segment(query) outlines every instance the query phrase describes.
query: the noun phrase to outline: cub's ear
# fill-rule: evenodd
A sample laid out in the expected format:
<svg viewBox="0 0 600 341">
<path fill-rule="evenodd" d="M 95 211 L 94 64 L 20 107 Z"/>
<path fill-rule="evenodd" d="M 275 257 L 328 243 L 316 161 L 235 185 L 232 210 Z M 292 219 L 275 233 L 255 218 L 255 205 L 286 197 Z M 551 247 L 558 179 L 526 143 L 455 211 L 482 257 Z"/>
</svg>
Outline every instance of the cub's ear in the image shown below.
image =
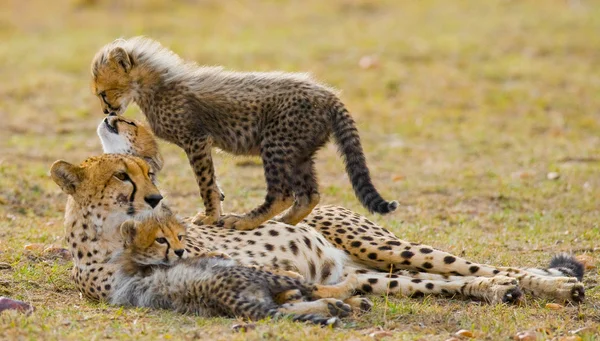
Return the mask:
<svg viewBox="0 0 600 341">
<path fill-rule="evenodd" d="M 82 182 L 84 176 L 82 168 L 79 167 L 62 160 L 57 160 L 51 167 L 51 176 L 54 182 L 67 194 L 71 195 L 75 193 L 78 185 Z"/>
<path fill-rule="evenodd" d="M 121 47 L 116 47 L 110 51 L 109 56 L 109 60 L 117 65 L 119 65 L 127 74 L 131 69 L 133 64 L 130 55 Z"/>
<path fill-rule="evenodd" d="M 126 243 L 128 244 L 132 242 L 136 235 L 137 231 L 136 226 L 136 222 L 133 220 L 128 220 L 124 222 L 123 222 L 120 227 L 120 231 L 121 235 Z"/>
</svg>

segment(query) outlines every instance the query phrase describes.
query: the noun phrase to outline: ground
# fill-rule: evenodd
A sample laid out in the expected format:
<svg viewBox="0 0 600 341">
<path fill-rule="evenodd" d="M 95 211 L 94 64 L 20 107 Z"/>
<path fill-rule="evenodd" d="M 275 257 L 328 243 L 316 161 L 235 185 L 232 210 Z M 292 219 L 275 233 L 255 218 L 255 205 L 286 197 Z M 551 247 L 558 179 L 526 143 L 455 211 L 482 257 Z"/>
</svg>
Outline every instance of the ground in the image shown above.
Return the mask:
<svg viewBox="0 0 600 341">
<path fill-rule="evenodd" d="M 74 163 L 102 151 L 94 129 L 103 116 L 97 99 L 90 93 L 89 64 L 96 50 L 117 37 L 144 34 L 161 41 L 189 60 L 240 70 L 278 70 L 311 72 L 315 77 L 335 87 L 357 121 L 374 181 L 384 196 L 402 203 L 397 212 L 386 217 L 368 215 L 354 196 L 333 143 L 319 153 L 317 164 L 323 203 L 338 204 L 368 216 L 403 239 L 422 242 L 478 261 L 501 265 L 542 266 L 557 252 L 572 252 L 598 258 L 600 234 L 600 34 L 600 9 L 597 1 L 556 0 L 540 1 L 429 1 L 307 0 L 294 2 L 193 0 L 168 2 L 135 0 L 39 1 L 6 1 L 0 4 L 0 211 L 0 264 L 0 294 L 33 303 L 37 310 L 29 316 L 13 313 L 0 314 L 0 339 L 137 339 L 190 339 L 367 340 L 379 326 L 397 340 L 444 340 L 460 329 L 472 330 L 479 339 L 505 340 L 522 330 L 537 330 L 540 337 L 558 338 L 582 327 L 597 327 L 600 320 L 597 268 L 586 274 L 586 303 L 551 311 L 543 300 L 529 299 L 521 306 L 485 305 L 456 299 L 376 297 L 373 311 L 348 323 L 339 331 L 285 322 L 262 322 L 245 334 L 231 331 L 232 319 L 202 319 L 160 311 L 115 308 L 82 300 L 69 279 L 70 262 L 42 254 L 36 244 L 64 246 L 62 220 L 66 198 L 48 176 L 50 164 L 60 158 Z M 216 156 L 216 168 L 226 195 L 225 211 L 243 212 L 260 203 L 266 189 L 259 161 L 233 158 L 222 154 Z M 193 176 L 182 151 L 163 142 L 166 165 L 159 182 L 173 208 L 192 216 L 202 205 Z M 143 117 L 135 106 L 126 113 L 129 117 Z M 591 331 L 580 335 L 586 340 L 597 340 Z"/>
</svg>

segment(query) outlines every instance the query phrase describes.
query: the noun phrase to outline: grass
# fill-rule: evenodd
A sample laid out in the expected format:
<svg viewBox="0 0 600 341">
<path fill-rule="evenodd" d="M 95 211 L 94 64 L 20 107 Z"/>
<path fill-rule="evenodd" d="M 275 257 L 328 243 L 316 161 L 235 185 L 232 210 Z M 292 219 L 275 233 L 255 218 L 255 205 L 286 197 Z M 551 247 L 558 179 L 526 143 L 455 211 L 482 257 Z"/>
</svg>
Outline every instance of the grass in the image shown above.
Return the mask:
<svg viewBox="0 0 600 341">
<path fill-rule="evenodd" d="M 11 313 L 0 314 L 0 339 L 133 339 L 296 340 L 368 340 L 378 327 L 392 332 L 391 340 L 444 340 L 460 329 L 473 330 L 479 339 L 505 340 L 522 330 L 537 330 L 540 338 L 558 339 L 581 327 L 597 327 L 600 320 L 597 268 L 586 274 L 587 303 L 555 311 L 544 308 L 547 301 L 529 298 L 523 306 L 489 306 L 456 299 L 375 297 L 376 309 L 336 331 L 291 323 L 263 321 L 246 333 L 234 333 L 230 327 L 237 322 L 226 319 L 202 319 L 160 311 L 116 308 L 82 300 L 69 279 L 70 262 L 43 256 L 38 250 L 24 250 L 28 243 L 63 245 L 62 217 L 66 198 L 47 176 L 51 162 L 62 158 L 74 163 L 102 151 L 94 129 L 102 117 L 99 104 L 89 91 L 89 64 L 97 48 L 118 37 L 145 34 L 163 42 L 185 58 L 238 70 L 311 71 L 316 77 L 344 91 L 341 96 L 357 120 L 374 180 L 386 197 L 399 199 L 402 208 L 390 217 L 368 216 L 406 240 L 423 242 L 478 261 L 501 265 L 542 266 L 557 252 L 573 252 L 598 258 L 600 234 L 600 63 L 600 9 L 598 1 L 499 1 L 306 0 L 301 2 L 188 0 L 171 2 L 131 0 L 43 1 L 7 1 L 0 4 L 0 195 L 0 261 L 12 267 L 0 271 L 0 294 L 30 302 L 38 309 L 30 316 Z M 216 169 L 227 196 L 226 211 L 245 211 L 259 203 L 265 192 L 261 167 L 239 165 L 243 160 L 217 155 Z M 171 203 L 182 214 L 193 215 L 201 206 L 191 170 L 181 150 L 163 143 L 166 167 L 159 180 Z M 332 143 L 317 155 L 323 203 L 334 203 L 367 214 L 354 197 Z M 358 65 L 363 56 L 375 63 L 366 69 Z M 598 340 L 592 331 L 581 335 L 584 340 Z M 127 115 L 142 117 L 138 109 L 132 106 Z M 548 172 L 559 172 L 560 178 L 548 181 Z"/>
</svg>

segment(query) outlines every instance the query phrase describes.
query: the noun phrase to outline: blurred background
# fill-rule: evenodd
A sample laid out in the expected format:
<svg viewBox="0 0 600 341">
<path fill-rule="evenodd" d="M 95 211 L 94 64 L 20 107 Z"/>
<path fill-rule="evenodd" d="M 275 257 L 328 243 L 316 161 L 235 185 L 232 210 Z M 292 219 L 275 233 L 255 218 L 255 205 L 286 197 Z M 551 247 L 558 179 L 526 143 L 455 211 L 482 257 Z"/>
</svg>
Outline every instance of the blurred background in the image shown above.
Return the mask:
<svg viewBox="0 0 600 341">
<path fill-rule="evenodd" d="M 46 178 L 49 165 L 60 157 L 75 162 L 102 151 L 94 129 L 103 117 L 98 101 L 90 92 L 89 62 L 100 47 L 119 37 L 146 35 L 158 40 L 185 58 L 206 65 L 218 65 L 237 70 L 277 70 L 311 72 L 316 78 L 341 90 L 341 96 L 356 119 L 375 181 L 386 197 L 399 199 L 406 207 L 391 223 L 401 220 L 422 224 L 432 222 L 447 224 L 459 218 L 502 213 L 506 207 L 554 210 L 577 205 L 577 209 L 595 208 L 600 179 L 597 175 L 600 144 L 600 12 L 595 1 L 378 1 L 356 0 L 322 1 L 178 1 L 106 0 L 58 1 L 3 1 L 0 17 L 0 123 L 3 196 L 22 211 L 44 209 L 28 202 L 23 208 L 19 197 L 41 193 L 11 193 L 33 187 L 17 185 L 27 180 L 57 190 Z M 242 211 L 253 207 L 265 195 L 261 165 L 217 155 L 217 172 L 228 195 L 226 210 Z M 201 203 L 186 159 L 180 149 L 164 144 L 167 163 L 162 186 L 186 213 L 192 214 Z M 318 155 L 323 203 L 337 203 L 364 212 L 354 197 L 339 158 L 332 143 Z M 497 231 L 497 222 L 485 219 L 479 225 Z M 126 115 L 143 118 L 138 108 L 132 105 Z M 564 178 L 554 182 L 547 179 L 558 176 Z"/>
<path fill-rule="evenodd" d="M 91 94 L 89 66 L 97 49 L 117 38 L 144 35 L 154 38 L 184 58 L 205 65 L 220 65 L 233 70 L 277 70 L 307 72 L 341 91 L 341 97 L 357 122 L 375 184 L 388 199 L 397 199 L 403 204 L 396 214 L 384 217 L 368 215 L 403 238 L 426 243 L 487 262 L 542 264 L 552 252 L 578 250 L 598 251 L 600 210 L 600 0 L 422 0 L 418 1 L 386 0 L 223 1 L 211 0 L 79 0 L 1 0 L 0 5 L 0 256 L 20 252 L 24 241 L 61 243 L 64 196 L 48 178 L 48 169 L 54 160 L 63 159 L 76 163 L 102 151 L 94 129 L 103 118 L 98 100 Z M 227 197 L 224 210 L 242 212 L 260 204 L 266 188 L 259 161 L 235 158 L 221 154 L 216 156 L 216 170 Z M 159 184 L 179 213 L 191 216 L 202 206 L 186 156 L 177 147 L 161 143 L 166 162 Z M 317 155 L 323 204 L 339 204 L 367 215 L 353 194 L 335 145 L 330 144 Z M 128 117 L 144 118 L 134 104 L 126 112 Z"/>
</svg>

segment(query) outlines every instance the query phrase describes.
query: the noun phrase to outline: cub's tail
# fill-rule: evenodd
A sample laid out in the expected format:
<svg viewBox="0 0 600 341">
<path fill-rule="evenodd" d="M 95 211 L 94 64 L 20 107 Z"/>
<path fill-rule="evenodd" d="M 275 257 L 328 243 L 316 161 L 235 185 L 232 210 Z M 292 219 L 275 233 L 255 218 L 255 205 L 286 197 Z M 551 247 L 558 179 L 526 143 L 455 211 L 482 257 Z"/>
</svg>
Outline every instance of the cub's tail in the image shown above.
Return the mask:
<svg viewBox="0 0 600 341">
<path fill-rule="evenodd" d="M 366 208 L 372 213 L 386 214 L 395 210 L 398 206 L 398 201 L 387 201 L 383 199 L 372 183 L 357 129 L 354 121 L 344 106 L 338 102 L 333 108 L 330 115 L 332 124 L 332 130 L 340 152 L 344 159 L 347 173 L 349 177 L 356 196 L 363 205 Z"/>
</svg>

